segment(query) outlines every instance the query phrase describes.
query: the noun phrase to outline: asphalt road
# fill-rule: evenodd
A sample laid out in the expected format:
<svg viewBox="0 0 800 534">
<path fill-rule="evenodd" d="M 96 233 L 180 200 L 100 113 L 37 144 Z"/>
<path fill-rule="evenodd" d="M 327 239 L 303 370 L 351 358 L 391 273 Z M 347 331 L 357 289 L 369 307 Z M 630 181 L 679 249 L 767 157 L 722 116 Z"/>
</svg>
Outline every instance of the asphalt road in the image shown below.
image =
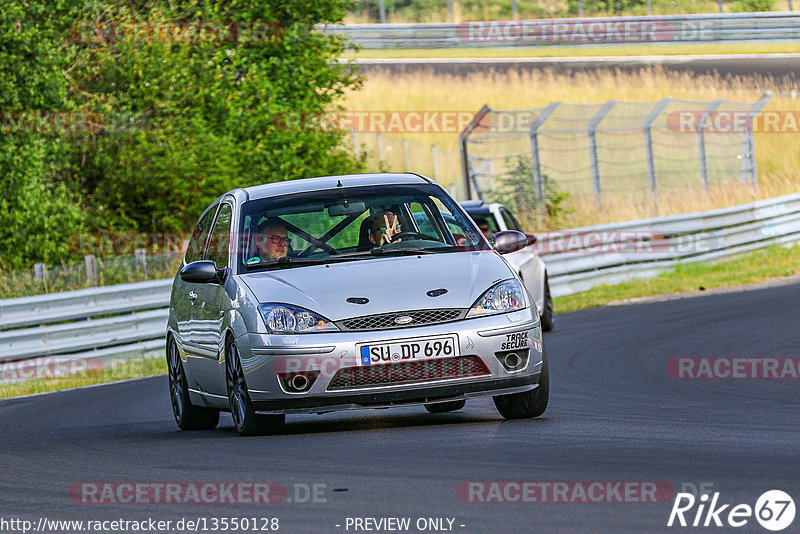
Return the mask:
<svg viewBox="0 0 800 534">
<path fill-rule="evenodd" d="M 800 499 L 800 443 L 798 439 L 799 380 L 677 380 L 667 376 L 667 361 L 673 357 L 800 357 L 800 284 L 752 291 L 582 311 L 558 316 L 557 330 L 546 336 L 551 368 L 551 406 L 542 419 L 503 422 L 488 399 L 470 401 L 461 412 L 431 416 L 420 407 L 289 417 L 284 435 L 250 438 L 238 437 L 227 413 L 216 431 L 180 432 L 175 426 L 169 406 L 166 377 L 0 402 L 0 518 L 99 519 L 178 519 L 182 517 L 278 517 L 281 532 L 345 532 L 346 517 L 395 517 L 452 518 L 454 532 L 629 532 L 690 530 L 665 527 L 673 500 L 657 503 L 472 503 L 459 500 L 456 489 L 464 481 L 658 481 L 679 491 L 684 483 L 711 484 L 723 503 L 754 503 L 764 490 L 781 489 Z M 259 505 L 77 504 L 68 496 L 71 485 L 82 482 L 200 482 L 278 482 L 288 489 L 290 500 L 302 485 L 325 484 L 324 502 Z M 738 532 L 766 532 L 753 521 Z M 786 532 L 798 532 L 799 518 Z"/>
<path fill-rule="evenodd" d="M 657 66 L 669 71 L 684 72 L 695 74 L 718 74 L 722 76 L 736 76 L 755 78 L 771 77 L 787 83 L 796 82 L 800 71 L 800 54 L 789 53 L 785 54 L 751 54 L 634 56 L 518 58 L 413 58 L 361 59 L 357 61 L 363 73 L 387 72 L 393 74 L 424 72 L 462 76 L 477 72 L 523 72 L 549 69 L 568 73 L 601 70 L 616 70 L 627 72 Z"/>
</svg>

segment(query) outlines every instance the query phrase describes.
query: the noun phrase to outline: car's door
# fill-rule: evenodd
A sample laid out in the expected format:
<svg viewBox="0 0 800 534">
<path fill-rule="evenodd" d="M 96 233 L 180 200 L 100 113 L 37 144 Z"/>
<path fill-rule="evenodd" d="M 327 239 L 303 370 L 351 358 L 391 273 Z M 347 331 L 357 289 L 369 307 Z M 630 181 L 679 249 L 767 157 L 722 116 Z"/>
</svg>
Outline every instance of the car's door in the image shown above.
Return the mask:
<svg viewBox="0 0 800 534">
<path fill-rule="evenodd" d="M 195 328 L 196 324 L 193 319 L 197 290 L 201 284 L 188 283 L 178 277 L 176 281 L 172 304 L 175 312 L 177 329 L 176 336 L 180 344 L 186 349 L 192 350 L 196 342 Z M 197 261 L 202 260 L 212 225 L 217 209 L 216 204 L 207 209 L 200 217 L 190 240 L 183 265 Z"/>
<path fill-rule="evenodd" d="M 219 373 L 219 360 L 223 350 L 222 328 L 225 310 L 230 308 L 230 302 L 225 302 L 228 297 L 223 285 L 208 283 L 206 284 L 196 284 L 196 298 L 194 306 L 195 338 L 200 357 L 194 363 L 194 372 L 195 386 L 201 391 L 224 395 L 224 376 Z M 224 199 L 220 204 L 203 259 L 214 261 L 218 269 L 228 268 L 233 212 L 232 204 Z"/>
</svg>

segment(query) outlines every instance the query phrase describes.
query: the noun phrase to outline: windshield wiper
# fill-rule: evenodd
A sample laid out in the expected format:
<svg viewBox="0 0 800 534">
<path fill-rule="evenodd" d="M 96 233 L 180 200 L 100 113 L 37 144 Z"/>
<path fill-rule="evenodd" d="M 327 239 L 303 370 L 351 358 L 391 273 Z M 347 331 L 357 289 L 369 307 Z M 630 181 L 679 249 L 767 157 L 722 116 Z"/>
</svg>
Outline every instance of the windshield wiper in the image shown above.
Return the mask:
<svg viewBox="0 0 800 534">
<path fill-rule="evenodd" d="M 249 270 L 253 268 L 278 267 L 300 266 L 322 264 L 326 263 L 332 258 L 312 258 L 296 257 L 292 258 L 288 257 L 283 257 L 276 260 L 270 260 L 247 264 L 244 266 Z"/>
<path fill-rule="evenodd" d="M 376 256 L 389 255 L 409 255 L 432 254 L 437 253 L 435 249 L 429 249 L 417 247 L 409 248 L 394 248 L 388 249 L 381 247 L 375 247 L 370 250 L 369 253 Z"/>
</svg>

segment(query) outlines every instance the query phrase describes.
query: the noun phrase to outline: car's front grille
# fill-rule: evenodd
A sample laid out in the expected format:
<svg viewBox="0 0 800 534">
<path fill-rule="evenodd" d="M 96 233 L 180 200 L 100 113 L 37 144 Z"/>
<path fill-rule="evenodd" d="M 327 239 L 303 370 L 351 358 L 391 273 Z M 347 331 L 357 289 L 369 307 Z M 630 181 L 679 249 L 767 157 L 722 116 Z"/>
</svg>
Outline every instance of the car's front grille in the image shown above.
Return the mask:
<svg viewBox="0 0 800 534">
<path fill-rule="evenodd" d="M 491 374 L 481 358 L 475 355 L 441 359 L 422 360 L 347 368 L 340 369 L 333 378 L 328 387 L 328 391 L 403 384 L 421 383 L 439 380 L 485 376 Z"/>
<path fill-rule="evenodd" d="M 420 310 L 390 313 L 357 317 L 339 321 L 338 325 L 342 331 L 356 331 L 383 330 L 418 326 L 438 324 L 454 321 L 464 317 L 467 310 L 442 308 L 438 309 Z"/>
</svg>

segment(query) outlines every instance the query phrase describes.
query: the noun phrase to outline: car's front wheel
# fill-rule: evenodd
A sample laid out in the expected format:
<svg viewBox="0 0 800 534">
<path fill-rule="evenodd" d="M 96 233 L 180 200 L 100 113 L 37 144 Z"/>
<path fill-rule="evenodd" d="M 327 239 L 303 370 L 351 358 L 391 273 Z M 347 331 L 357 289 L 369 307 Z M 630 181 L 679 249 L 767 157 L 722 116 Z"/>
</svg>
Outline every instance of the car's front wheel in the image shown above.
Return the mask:
<svg viewBox="0 0 800 534">
<path fill-rule="evenodd" d="M 171 402 L 176 423 L 181 430 L 206 430 L 215 428 L 218 424 L 220 411 L 209 408 L 192 405 L 189 397 L 188 384 L 182 361 L 179 354 L 176 341 L 170 337 L 167 347 L 168 374 Z"/>
<path fill-rule="evenodd" d="M 282 429 L 286 416 L 282 414 L 255 414 L 248 391 L 238 350 L 234 342 L 229 340 L 226 350 L 226 377 L 229 405 L 234 425 L 238 433 L 244 436 L 271 434 L 278 432 Z"/>
<path fill-rule="evenodd" d="M 513 394 L 493 396 L 493 400 L 498 411 L 505 419 L 523 419 L 541 416 L 545 412 L 548 405 L 549 395 L 549 376 L 547 356 L 546 351 L 543 346 L 542 353 L 543 359 L 541 373 L 538 387 L 532 390 Z"/>
<path fill-rule="evenodd" d="M 457 400 L 459 401 L 454 401 L 438 403 L 425 404 L 426 410 L 430 413 L 444 413 L 459 410 L 465 406 L 466 402 L 465 400 Z"/>
</svg>

